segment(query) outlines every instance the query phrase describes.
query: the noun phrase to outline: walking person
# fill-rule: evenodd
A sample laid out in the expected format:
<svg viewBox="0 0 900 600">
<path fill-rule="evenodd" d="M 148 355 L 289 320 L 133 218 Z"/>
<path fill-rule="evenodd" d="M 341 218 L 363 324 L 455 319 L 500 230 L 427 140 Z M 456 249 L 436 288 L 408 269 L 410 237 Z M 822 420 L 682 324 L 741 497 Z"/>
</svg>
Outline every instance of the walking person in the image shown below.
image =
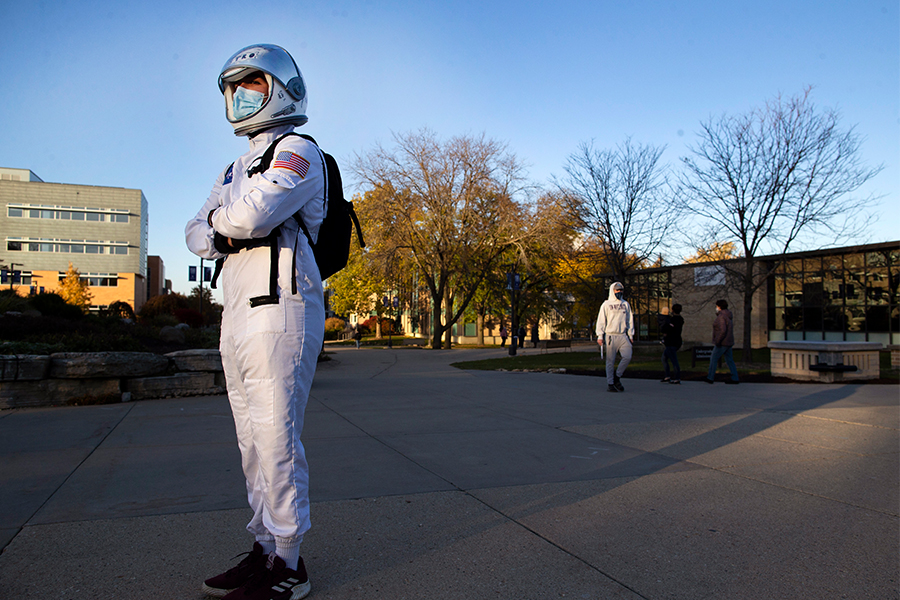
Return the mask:
<svg viewBox="0 0 900 600">
<path fill-rule="evenodd" d="M 727 384 L 739 384 L 739 379 L 737 369 L 733 359 L 732 348 L 734 344 L 733 323 L 733 314 L 728 308 L 728 302 L 722 298 L 716 302 L 716 318 L 713 325 L 713 338 L 714 348 L 710 359 L 708 375 L 705 381 L 710 384 L 714 383 L 716 370 L 719 359 L 724 357 L 730 371 L 731 379 L 726 381 Z"/>
<path fill-rule="evenodd" d="M 634 328 L 632 311 L 628 302 L 624 300 L 624 286 L 619 282 L 615 282 L 610 287 L 608 299 L 602 303 L 598 314 L 596 328 L 597 341 L 600 346 L 606 346 L 606 373 L 609 392 L 624 392 L 624 387 L 620 380 L 632 357 Z M 618 368 L 615 368 L 615 360 L 617 352 L 621 357 Z"/>
<path fill-rule="evenodd" d="M 682 332 L 684 324 L 684 320 L 681 316 L 682 306 L 679 304 L 674 304 L 671 311 L 672 313 L 666 321 L 663 329 L 664 339 L 663 337 L 664 350 L 662 361 L 665 374 L 662 383 L 680 384 L 680 379 L 681 373 L 677 353 L 682 344 Z M 670 361 L 675 372 L 670 373 Z"/>
<path fill-rule="evenodd" d="M 360 344 L 362 336 L 359 327 L 359 325 L 357 325 L 354 332 L 353 336 L 352 336 L 355 341 L 356 345 L 356 349 L 360 349 Z"/>
<path fill-rule="evenodd" d="M 225 100 L 226 116 L 236 135 L 249 137 L 249 151 L 220 173 L 205 204 L 185 228 L 188 249 L 205 259 L 220 259 L 224 307 L 219 341 L 228 397 L 234 419 L 252 517 L 246 528 L 255 538 L 252 549 L 238 565 L 204 581 L 202 592 L 229 600 L 301 599 L 311 591 L 299 547 L 309 527 L 309 470 L 301 438 L 306 405 L 324 335 L 325 316 L 323 286 L 310 243 L 294 215 L 300 216 L 314 242 L 326 211 L 324 157 L 316 145 L 290 132 L 307 121 L 306 85 L 291 55 L 279 46 L 262 44 L 246 47 L 227 60 L 217 81 Z M 264 169 L 261 157 L 272 146 L 274 160 Z"/>
<path fill-rule="evenodd" d="M 501 325 L 500 330 L 501 343 L 501 347 L 504 347 L 507 339 L 508 335 L 507 331 L 504 325 Z"/>
</svg>

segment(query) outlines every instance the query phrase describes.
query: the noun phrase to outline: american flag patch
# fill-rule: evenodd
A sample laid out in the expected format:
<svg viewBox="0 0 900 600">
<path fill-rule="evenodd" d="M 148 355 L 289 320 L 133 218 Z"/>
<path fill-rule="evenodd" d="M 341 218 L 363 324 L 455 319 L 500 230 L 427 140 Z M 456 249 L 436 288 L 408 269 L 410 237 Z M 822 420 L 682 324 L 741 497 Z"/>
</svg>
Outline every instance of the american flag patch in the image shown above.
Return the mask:
<svg viewBox="0 0 900 600">
<path fill-rule="evenodd" d="M 278 152 L 272 168 L 281 168 L 293 171 L 304 178 L 308 171 L 310 164 L 305 158 L 290 151 L 286 150 Z"/>
</svg>

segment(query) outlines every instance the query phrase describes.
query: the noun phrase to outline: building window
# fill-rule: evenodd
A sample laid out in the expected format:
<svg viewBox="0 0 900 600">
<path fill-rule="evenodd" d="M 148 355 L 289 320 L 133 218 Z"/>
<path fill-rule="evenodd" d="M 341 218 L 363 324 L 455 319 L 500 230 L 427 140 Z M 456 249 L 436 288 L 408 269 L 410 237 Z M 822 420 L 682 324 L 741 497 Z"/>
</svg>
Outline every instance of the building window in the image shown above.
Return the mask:
<svg viewBox="0 0 900 600">
<path fill-rule="evenodd" d="M 91 287 L 117 287 L 118 283 L 118 273 L 86 273 L 80 275 L 80 281 Z M 62 272 L 58 272 L 58 279 L 61 283 L 66 277 L 66 273 Z"/>
<path fill-rule="evenodd" d="M 113 242 L 74 240 L 7 240 L 7 251 L 19 251 L 49 253 L 99 254 L 118 255 L 129 255 L 128 242 Z"/>
<path fill-rule="evenodd" d="M 770 278 L 769 289 L 768 325 L 771 339 L 796 339 L 838 341 L 876 341 L 888 344 L 900 341 L 898 326 L 898 282 L 900 278 L 900 250 L 884 250 L 790 260 L 780 265 Z"/>
<path fill-rule="evenodd" d="M 5 268 L 0 269 L 0 284 L 27 285 L 31 286 L 33 274 L 31 271 L 9 270 Z"/>
<path fill-rule="evenodd" d="M 129 215 L 125 209 L 93 209 L 70 207 L 52 207 L 22 205 L 18 206 L 8 206 L 8 217 L 57 220 L 68 220 L 98 222 L 123 223 L 129 223 Z"/>
<path fill-rule="evenodd" d="M 665 309 L 667 313 L 672 303 L 671 280 L 671 270 L 648 273 L 639 273 L 632 275 L 627 275 L 623 283 L 625 287 L 625 297 L 633 311 L 635 334 L 636 339 L 644 341 L 660 339 L 660 316 Z M 615 279 L 606 276 L 603 281 L 603 288 L 608 290 Z"/>
</svg>

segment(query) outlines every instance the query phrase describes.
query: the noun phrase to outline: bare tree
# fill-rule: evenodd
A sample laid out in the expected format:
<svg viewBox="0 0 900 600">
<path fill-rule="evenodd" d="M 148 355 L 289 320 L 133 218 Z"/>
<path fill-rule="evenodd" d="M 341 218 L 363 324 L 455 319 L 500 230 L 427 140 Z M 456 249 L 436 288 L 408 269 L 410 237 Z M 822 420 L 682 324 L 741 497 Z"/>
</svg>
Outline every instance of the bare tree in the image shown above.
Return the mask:
<svg viewBox="0 0 900 600">
<path fill-rule="evenodd" d="M 556 184 L 568 218 L 584 237 L 598 240 L 599 259 L 612 271 L 617 280 L 623 281 L 626 274 L 651 262 L 665 241 L 670 224 L 670 203 L 666 197 L 667 183 L 666 168 L 659 163 L 664 148 L 633 143 L 630 138 L 613 150 L 597 150 L 592 143 L 582 143 L 575 154 L 570 155 L 564 167 L 568 177 Z"/>
<path fill-rule="evenodd" d="M 432 348 L 440 348 L 442 333 L 447 332 L 446 347 L 450 348 L 450 329 L 466 308 L 482 281 L 506 246 L 521 234 L 515 226 L 516 203 L 514 199 L 523 188 L 523 166 L 500 142 L 480 137 L 455 137 L 443 142 L 431 131 L 424 129 L 416 132 L 394 136 L 395 148 L 387 149 L 379 144 L 365 155 L 358 155 L 353 166 L 358 178 L 373 187 L 383 202 L 370 205 L 372 224 L 373 252 L 384 257 L 402 255 L 412 263 L 429 290 L 432 301 Z"/>
<path fill-rule="evenodd" d="M 581 143 L 577 152 L 571 155 L 564 166 L 567 176 L 562 182 L 557 181 L 558 195 L 563 206 L 565 218 L 581 235 L 570 253 L 561 254 L 572 258 L 566 270 L 577 280 L 577 295 L 583 302 L 592 298 L 604 300 L 607 295 L 602 272 L 612 273 L 614 280 L 626 282 L 626 275 L 661 259 L 660 252 L 666 242 L 672 221 L 667 168 L 659 162 L 665 147 L 637 144 L 628 138 L 613 150 L 596 150 L 592 143 Z M 639 297 L 643 295 L 638 278 L 629 284 L 629 294 Z M 585 260 L 594 265 L 594 269 L 584 272 Z M 584 305 L 578 312 L 591 311 Z"/>
<path fill-rule="evenodd" d="M 861 139 L 852 128 L 844 130 L 839 127 L 839 114 L 831 109 L 817 110 L 810 100 L 810 88 L 797 96 L 785 99 L 780 96 L 747 114 L 714 118 L 702 123 L 699 143 L 689 148 L 692 155 L 682 159 L 684 170 L 680 180 L 681 213 L 700 217 L 707 240 L 693 240 L 697 246 L 712 240 L 735 241 L 745 260 L 722 264 L 729 270 L 737 263 L 740 270 L 731 276 L 743 298 L 744 336 L 743 362 L 752 362 L 750 317 L 754 292 L 765 283 L 770 272 L 759 268 L 759 253 L 785 254 L 805 238 L 825 234 L 850 237 L 856 234 L 872 197 L 857 198 L 849 195 L 880 171 L 881 167 L 869 168 L 862 165 L 859 154 Z"/>
</svg>

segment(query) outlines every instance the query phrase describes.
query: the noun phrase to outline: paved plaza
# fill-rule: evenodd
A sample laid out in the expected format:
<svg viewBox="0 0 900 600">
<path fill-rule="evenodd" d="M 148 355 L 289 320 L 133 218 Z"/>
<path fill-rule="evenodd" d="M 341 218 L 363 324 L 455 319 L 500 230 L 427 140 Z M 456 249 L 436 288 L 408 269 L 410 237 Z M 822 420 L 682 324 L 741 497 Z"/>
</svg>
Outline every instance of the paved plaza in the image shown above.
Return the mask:
<svg viewBox="0 0 900 600">
<path fill-rule="evenodd" d="M 506 355 L 506 350 L 339 349 L 318 369 L 308 408 L 304 437 L 311 469 L 312 528 L 302 548 L 316 600 L 718 599 L 898 599 L 898 553 L 900 502 L 900 387 L 876 385 L 773 384 L 709 385 L 697 381 L 665 386 L 654 380 L 623 379 L 626 393 L 608 393 L 603 378 L 541 373 L 461 371 L 450 363 Z M 201 599 L 200 582 L 227 566 L 253 542 L 243 528 L 249 518 L 235 435 L 225 396 L 144 401 L 100 406 L 0 411 L 0 599 Z"/>
</svg>

